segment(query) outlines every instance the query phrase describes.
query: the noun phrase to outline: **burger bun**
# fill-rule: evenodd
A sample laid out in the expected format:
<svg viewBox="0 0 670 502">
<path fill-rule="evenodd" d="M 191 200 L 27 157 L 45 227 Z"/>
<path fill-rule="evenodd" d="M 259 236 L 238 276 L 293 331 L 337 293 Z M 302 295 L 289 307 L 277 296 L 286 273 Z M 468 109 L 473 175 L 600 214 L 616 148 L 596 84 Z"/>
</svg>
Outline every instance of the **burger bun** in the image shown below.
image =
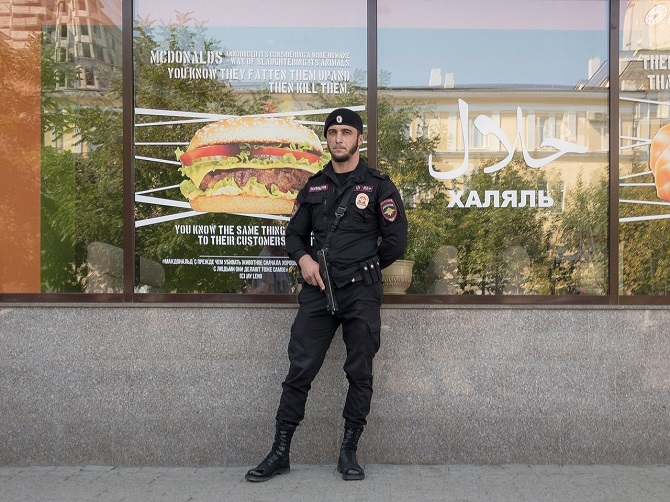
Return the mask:
<svg viewBox="0 0 670 502">
<path fill-rule="evenodd" d="M 216 195 L 212 196 L 202 195 L 189 200 L 191 206 L 194 210 L 202 212 L 248 213 L 251 214 L 291 214 L 294 204 L 294 199 L 264 197 L 241 194 L 237 195 Z"/>
<path fill-rule="evenodd" d="M 244 116 L 226 119 L 208 124 L 196 132 L 189 145 L 187 151 L 216 144 L 232 144 L 250 142 L 258 144 L 278 144 L 305 143 L 310 144 L 312 150 L 320 154 L 323 153 L 323 148 L 317 135 L 310 129 L 294 121 L 275 117 Z"/>
</svg>

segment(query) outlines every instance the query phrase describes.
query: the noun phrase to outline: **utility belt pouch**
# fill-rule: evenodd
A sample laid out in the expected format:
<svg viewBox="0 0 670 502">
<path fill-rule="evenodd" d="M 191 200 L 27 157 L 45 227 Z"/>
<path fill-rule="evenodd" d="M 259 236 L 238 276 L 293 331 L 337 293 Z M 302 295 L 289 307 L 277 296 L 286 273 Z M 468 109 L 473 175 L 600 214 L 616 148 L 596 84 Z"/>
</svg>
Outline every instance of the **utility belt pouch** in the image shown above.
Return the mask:
<svg viewBox="0 0 670 502">
<path fill-rule="evenodd" d="M 382 278 L 378 258 L 374 258 L 363 262 L 362 261 L 359 265 L 360 272 L 363 279 L 364 285 L 371 285 L 376 283 L 381 282 Z"/>
<path fill-rule="evenodd" d="M 378 257 L 375 257 L 375 258 L 371 260 L 374 272 L 376 276 L 376 281 L 374 282 L 382 282 L 382 273 Z"/>
</svg>

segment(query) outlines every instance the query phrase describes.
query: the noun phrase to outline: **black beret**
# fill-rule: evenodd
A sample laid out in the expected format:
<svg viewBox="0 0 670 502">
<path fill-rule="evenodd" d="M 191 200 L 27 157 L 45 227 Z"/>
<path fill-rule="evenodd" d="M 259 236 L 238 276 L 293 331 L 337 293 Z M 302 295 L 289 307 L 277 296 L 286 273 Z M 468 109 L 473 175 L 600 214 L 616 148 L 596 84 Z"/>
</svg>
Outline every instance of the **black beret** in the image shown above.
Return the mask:
<svg viewBox="0 0 670 502">
<path fill-rule="evenodd" d="M 356 128 L 359 132 L 363 133 L 363 123 L 359 114 L 351 110 L 346 108 L 340 108 L 332 111 L 325 120 L 324 127 L 324 135 L 325 137 L 329 127 L 334 124 L 339 125 L 347 125 Z"/>
</svg>

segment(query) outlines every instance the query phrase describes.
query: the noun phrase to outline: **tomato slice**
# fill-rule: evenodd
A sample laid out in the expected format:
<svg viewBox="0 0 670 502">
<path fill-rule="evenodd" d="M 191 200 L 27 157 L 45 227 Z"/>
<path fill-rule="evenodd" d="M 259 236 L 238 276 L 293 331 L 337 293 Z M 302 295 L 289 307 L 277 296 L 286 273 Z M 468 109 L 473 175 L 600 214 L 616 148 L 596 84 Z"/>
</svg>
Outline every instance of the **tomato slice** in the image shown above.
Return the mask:
<svg viewBox="0 0 670 502">
<path fill-rule="evenodd" d="M 299 151 L 286 148 L 276 147 L 259 147 L 251 149 L 250 154 L 257 156 L 267 156 L 282 157 L 286 154 L 290 154 L 297 159 L 305 159 L 312 163 L 318 163 L 321 159 L 319 155 L 312 153 L 303 151 Z"/>
<path fill-rule="evenodd" d="M 230 157 L 236 156 L 240 152 L 240 148 L 236 145 L 212 145 L 205 147 L 199 148 L 183 153 L 179 159 L 183 166 L 188 166 L 196 159 L 203 157 L 211 157 L 215 156 Z"/>
</svg>

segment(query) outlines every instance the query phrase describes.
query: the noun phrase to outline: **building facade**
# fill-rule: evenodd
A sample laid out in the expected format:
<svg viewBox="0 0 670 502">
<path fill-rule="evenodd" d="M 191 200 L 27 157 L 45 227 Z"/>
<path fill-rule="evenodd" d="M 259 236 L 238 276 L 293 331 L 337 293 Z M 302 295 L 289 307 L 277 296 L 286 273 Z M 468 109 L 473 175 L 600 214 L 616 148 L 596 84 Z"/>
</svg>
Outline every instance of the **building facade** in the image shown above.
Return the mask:
<svg viewBox="0 0 670 502">
<path fill-rule="evenodd" d="M 282 250 L 287 214 L 196 210 L 191 200 L 209 194 L 190 180 L 194 172 L 182 157 L 195 133 L 207 123 L 235 116 L 258 115 L 286 118 L 319 134 L 325 115 L 344 105 L 362 113 L 366 129 L 365 156 L 400 186 L 411 225 L 407 259 L 413 274 L 404 293 L 387 293 L 383 313 L 384 342 L 375 367 L 376 395 L 363 455 L 370 461 L 396 463 L 651 463 L 666 462 L 670 398 L 668 318 L 670 165 L 666 165 L 670 117 L 670 0 L 449 1 L 408 4 L 395 0 L 345 1 L 338 4 L 230 1 L 213 10 L 211 2 L 80 0 L 65 2 L 6 0 L 0 6 L 0 98 L 5 104 L 0 132 L 8 148 L 0 199 L 0 313 L 0 389 L 3 395 L 0 464 L 76 463 L 195 465 L 249 464 L 266 446 L 299 284 L 295 267 Z M 314 388 L 302 438 L 296 440 L 296 462 L 328 462 L 339 442 L 340 403 L 345 391 L 337 341 Z M 261 196 L 291 198 L 274 188 Z M 252 188 L 236 185 L 231 193 L 246 193 Z"/>
</svg>

